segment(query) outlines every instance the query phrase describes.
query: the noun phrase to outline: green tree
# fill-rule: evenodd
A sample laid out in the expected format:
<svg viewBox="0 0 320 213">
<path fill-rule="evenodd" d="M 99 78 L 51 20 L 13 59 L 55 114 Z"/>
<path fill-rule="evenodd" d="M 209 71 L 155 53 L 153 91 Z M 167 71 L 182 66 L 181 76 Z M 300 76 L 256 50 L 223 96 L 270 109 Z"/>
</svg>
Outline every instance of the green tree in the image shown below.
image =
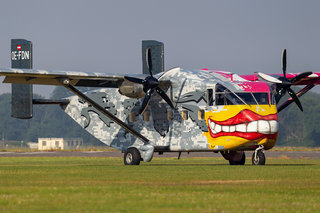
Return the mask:
<svg viewBox="0 0 320 213">
<path fill-rule="evenodd" d="M 37 141 L 38 137 L 63 137 L 68 138 L 75 137 L 79 137 L 83 138 L 84 142 L 89 145 L 104 145 L 102 143 L 87 132 L 75 122 L 65 113 L 62 110 L 59 106 L 45 105 L 34 105 L 33 110 L 33 118 L 26 120 L 17 119 L 11 117 L 11 94 L 2 94 L 0 97 L 0 135 L 9 140 Z M 57 87 L 52 94 L 52 98 L 57 99 L 61 97 L 71 96 L 71 93 L 62 87 Z M 35 98 L 43 98 L 37 95 L 34 95 Z"/>
</svg>

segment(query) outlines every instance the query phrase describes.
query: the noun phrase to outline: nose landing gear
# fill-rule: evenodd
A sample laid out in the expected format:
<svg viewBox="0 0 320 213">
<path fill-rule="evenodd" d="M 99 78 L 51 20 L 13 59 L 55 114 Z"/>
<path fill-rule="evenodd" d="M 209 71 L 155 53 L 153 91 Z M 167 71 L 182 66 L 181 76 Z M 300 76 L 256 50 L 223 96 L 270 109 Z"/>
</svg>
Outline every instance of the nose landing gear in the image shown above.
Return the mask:
<svg viewBox="0 0 320 213">
<path fill-rule="evenodd" d="M 265 160 L 264 147 L 263 145 L 262 145 L 258 147 L 254 152 L 252 156 L 252 165 L 265 165 Z"/>
</svg>

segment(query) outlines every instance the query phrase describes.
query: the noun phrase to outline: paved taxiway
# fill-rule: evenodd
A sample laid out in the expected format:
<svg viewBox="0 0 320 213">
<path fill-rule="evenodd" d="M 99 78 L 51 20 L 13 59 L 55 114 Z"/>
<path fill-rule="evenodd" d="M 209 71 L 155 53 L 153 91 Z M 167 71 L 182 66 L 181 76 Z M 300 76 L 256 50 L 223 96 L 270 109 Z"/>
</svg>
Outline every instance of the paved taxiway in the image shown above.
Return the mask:
<svg viewBox="0 0 320 213">
<path fill-rule="evenodd" d="M 54 152 L 0 152 L 0 157 L 123 157 L 123 154 L 121 152 L 113 151 L 109 151 L 105 152 L 99 151 L 79 152 L 81 151 L 72 152 L 68 152 L 60 151 Z M 265 151 L 266 158 L 287 158 L 304 159 L 302 158 L 309 159 L 320 159 L 320 151 Z M 181 154 L 181 158 L 192 157 L 222 157 L 220 153 L 204 152 L 193 152 L 187 153 L 185 152 Z M 165 153 L 162 155 L 158 155 L 157 152 L 154 156 L 155 158 L 160 157 L 177 157 L 179 153 Z M 253 152 L 246 152 L 246 157 L 251 157 Z"/>
</svg>

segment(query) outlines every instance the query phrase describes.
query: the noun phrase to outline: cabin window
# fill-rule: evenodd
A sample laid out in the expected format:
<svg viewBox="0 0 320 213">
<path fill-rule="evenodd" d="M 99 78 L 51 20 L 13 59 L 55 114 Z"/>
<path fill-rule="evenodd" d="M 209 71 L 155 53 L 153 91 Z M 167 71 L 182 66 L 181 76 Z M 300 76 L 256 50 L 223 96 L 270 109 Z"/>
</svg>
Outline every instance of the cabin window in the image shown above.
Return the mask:
<svg viewBox="0 0 320 213">
<path fill-rule="evenodd" d="M 205 114 L 204 110 L 198 110 L 198 120 L 205 120 Z"/>
<path fill-rule="evenodd" d="M 188 111 L 184 110 L 181 112 L 182 121 L 183 120 L 188 120 Z"/>
<path fill-rule="evenodd" d="M 167 113 L 167 120 L 170 121 L 172 120 L 173 116 L 173 111 L 172 110 L 168 110 Z"/>
<path fill-rule="evenodd" d="M 135 120 L 135 113 L 134 112 L 130 112 L 129 115 L 129 122 L 134 122 Z"/>
<path fill-rule="evenodd" d="M 145 122 L 149 122 L 150 118 L 150 111 L 146 111 L 143 113 L 143 117 Z"/>
<path fill-rule="evenodd" d="M 207 105 L 209 106 L 213 106 L 214 99 L 213 98 L 213 89 L 207 89 Z"/>
</svg>

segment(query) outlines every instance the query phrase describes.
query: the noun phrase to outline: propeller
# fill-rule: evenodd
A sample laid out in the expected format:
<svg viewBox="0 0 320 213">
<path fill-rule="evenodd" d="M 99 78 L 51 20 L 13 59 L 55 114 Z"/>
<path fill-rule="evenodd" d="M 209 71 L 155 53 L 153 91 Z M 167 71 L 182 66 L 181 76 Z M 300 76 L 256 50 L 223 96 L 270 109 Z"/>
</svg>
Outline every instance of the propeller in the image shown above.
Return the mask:
<svg viewBox="0 0 320 213">
<path fill-rule="evenodd" d="M 152 70 L 152 63 L 151 52 L 150 48 L 146 48 L 146 61 L 148 69 L 150 76 L 148 76 L 144 79 L 134 78 L 136 77 L 125 76 L 124 78 L 129 81 L 134 83 L 141 84 L 143 85 L 143 89 L 146 94 L 139 110 L 139 114 L 141 115 L 145 110 L 149 104 L 151 96 L 153 95 L 154 91 L 155 91 L 168 103 L 171 108 L 175 108 L 174 107 L 170 99 L 166 94 L 159 86 L 159 82 L 157 78 L 153 77 Z"/>
<path fill-rule="evenodd" d="M 282 66 L 283 76 L 277 78 L 263 73 L 258 72 L 258 76 L 266 81 L 276 84 L 276 92 L 275 99 L 276 97 L 276 102 L 277 104 L 280 100 L 285 94 L 287 92 L 292 99 L 297 105 L 302 112 L 303 108 L 299 99 L 294 91 L 290 88 L 294 83 L 299 81 L 304 78 L 312 74 L 312 72 L 304 72 L 299 74 L 293 78 L 292 79 L 288 79 L 286 74 L 287 68 L 287 53 L 286 49 L 283 49 L 281 59 Z"/>
</svg>

